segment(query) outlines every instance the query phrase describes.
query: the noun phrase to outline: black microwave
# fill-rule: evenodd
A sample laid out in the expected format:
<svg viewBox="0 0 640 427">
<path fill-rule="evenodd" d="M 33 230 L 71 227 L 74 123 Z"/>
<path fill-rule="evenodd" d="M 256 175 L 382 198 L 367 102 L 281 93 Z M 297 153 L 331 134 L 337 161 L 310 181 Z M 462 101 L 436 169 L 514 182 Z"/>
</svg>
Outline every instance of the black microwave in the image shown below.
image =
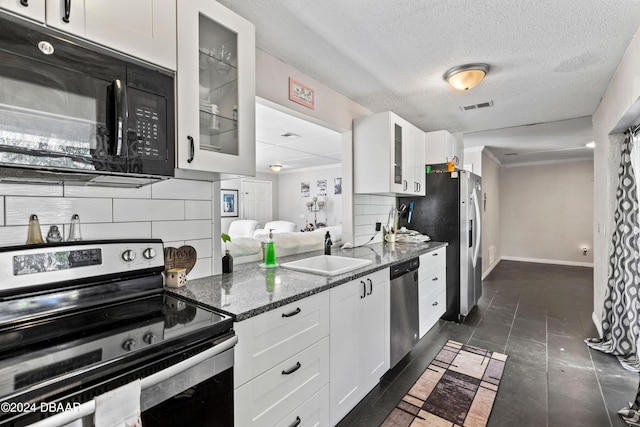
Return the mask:
<svg viewBox="0 0 640 427">
<path fill-rule="evenodd" d="M 175 109 L 173 73 L 83 42 L 42 26 L 32 24 L 10 16 L 0 15 L 0 137 L 0 182 L 66 182 L 90 185 L 136 186 L 173 176 L 175 168 Z"/>
</svg>

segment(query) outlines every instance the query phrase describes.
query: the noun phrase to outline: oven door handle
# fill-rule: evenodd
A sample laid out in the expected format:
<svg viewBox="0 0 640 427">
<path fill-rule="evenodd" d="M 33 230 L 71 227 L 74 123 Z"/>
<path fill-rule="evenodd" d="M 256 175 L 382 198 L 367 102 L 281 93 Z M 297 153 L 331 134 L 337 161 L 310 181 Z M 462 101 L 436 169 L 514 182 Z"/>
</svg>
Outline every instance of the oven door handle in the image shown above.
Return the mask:
<svg viewBox="0 0 640 427">
<path fill-rule="evenodd" d="M 238 336 L 234 336 L 215 346 L 167 368 L 161 371 L 141 379 L 141 389 L 143 390 L 181 373 L 231 348 L 237 344 L 238 340 Z M 61 427 L 94 413 L 96 408 L 95 399 L 82 404 L 72 410 L 58 413 L 41 421 L 31 424 L 31 427 Z"/>
</svg>

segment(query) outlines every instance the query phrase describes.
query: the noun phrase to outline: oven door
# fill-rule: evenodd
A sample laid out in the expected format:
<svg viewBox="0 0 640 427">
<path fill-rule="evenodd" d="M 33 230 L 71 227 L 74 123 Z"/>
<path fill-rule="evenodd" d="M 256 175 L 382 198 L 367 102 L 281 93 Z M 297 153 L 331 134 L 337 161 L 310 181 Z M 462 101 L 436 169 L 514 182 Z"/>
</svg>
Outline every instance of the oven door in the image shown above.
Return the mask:
<svg viewBox="0 0 640 427">
<path fill-rule="evenodd" d="M 141 378 L 141 390 L 140 403 L 142 423 L 144 427 L 172 427 L 186 425 L 209 427 L 223 427 L 233 426 L 233 373 L 234 347 L 239 339 L 232 333 L 218 340 L 215 346 L 159 371 L 152 365 L 146 366 L 116 380 L 120 383 L 140 378 L 140 373 L 148 370 L 156 373 Z M 93 415 L 96 407 L 94 399 L 65 412 L 61 412 L 29 425 L 33 427 L 93 427 Z"/>
</svg>

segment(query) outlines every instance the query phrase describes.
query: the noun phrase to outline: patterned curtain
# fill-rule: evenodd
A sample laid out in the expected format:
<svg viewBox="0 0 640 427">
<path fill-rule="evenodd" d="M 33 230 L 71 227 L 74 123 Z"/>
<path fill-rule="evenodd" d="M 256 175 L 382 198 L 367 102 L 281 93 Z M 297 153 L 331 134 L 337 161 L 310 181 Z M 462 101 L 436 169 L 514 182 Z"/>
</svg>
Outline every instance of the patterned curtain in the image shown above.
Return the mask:
<svg viewBox="0 0 640 427">
<path fill-rule="evenodd" d="M 640 232 L 640 225 L 638 221 L 638 198 L 634 173 L 631 158 L 632 146 L 636 138 L 634 130 L 629 130 L 628 135 L 624 142 L 618 175 L 619 179 L 616 195 L 615 227 L 612 238 L 612 247 L 609 266 L 607 288 L 605 296 L 602 320 L 603 339 L 587 339 L 586 342 L 591 348 L 616 355 L 624 368 L 636 372 L 640 372 L 640 359 L 638 353 L 640 346 L 640 277 L 639 270 L 640 252 L 638 236 Z M 635 401 L 630 408 L 624 408 L 618 412 L 630 426 L 640 426 L 640 385 Z"/>
</svg>

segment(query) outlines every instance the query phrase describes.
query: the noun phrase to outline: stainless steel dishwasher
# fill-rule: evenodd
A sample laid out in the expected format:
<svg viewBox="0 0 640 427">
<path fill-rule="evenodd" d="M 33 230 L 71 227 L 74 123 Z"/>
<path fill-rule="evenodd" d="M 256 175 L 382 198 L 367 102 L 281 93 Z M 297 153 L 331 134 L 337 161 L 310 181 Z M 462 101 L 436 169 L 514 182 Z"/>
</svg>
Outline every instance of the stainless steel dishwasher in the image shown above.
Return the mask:
<svg viewBox="0 0 640 427">
<path fill-rule="evenodd" d="M 391 287 L 390 292 L 390 337 L 391 341 L 390 348 L 390 367 L 395 366 L 413 347 L 419 339 L 418 286 L 418 277 L 419 259 L 416 258 L 390 268 Z"/>
</svg>

